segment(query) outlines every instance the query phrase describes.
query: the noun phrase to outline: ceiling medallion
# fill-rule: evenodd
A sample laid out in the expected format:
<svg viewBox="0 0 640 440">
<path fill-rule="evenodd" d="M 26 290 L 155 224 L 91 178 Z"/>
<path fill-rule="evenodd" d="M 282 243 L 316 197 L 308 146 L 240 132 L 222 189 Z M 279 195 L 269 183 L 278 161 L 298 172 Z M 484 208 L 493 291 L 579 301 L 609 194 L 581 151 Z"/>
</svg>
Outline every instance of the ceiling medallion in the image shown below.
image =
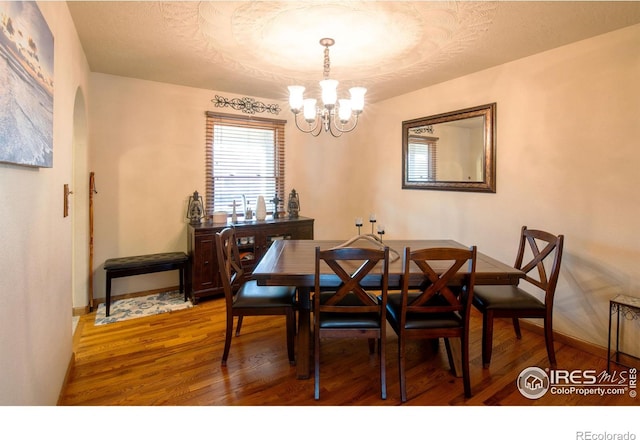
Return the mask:
<svg viewBox="0 0 640 440">
<path fill-rule="evenodd" d="M 281 110 L 278 104 L 266 104 L 249 97 L 237 98 L 229 99 L 215 94 L 215 98 L 211 100 L 215 105 L 215 107 L 230 107 L 235 110 L 242 111 L 243 113 L 250 114 L 261 113 L 265 112 L 277 115 Z"/>
<path fill-rule="evenodd" d="M 331 35 L 340 45 L 338 50 L 331 52 L 335 62 L 334 74 L 340 76 L 342 85 L 365 85 L 374 80 L 379 83 L 401 78 L 414 78 L 450 61 L 457 55 L 471 49 L 491 26 L 501 1 L 341 1 L 206 1 L 202 2 L 162 1 L 159 6 L 166 24 L 212 65 L 224 65 L 225 69 L 236 72 L 239 80 L 252 81 L 258 80 L 276 84 L 299 84 L 307 87 L 307 92 L 318 83 L 308 80 L 313 73 L 313 53 L 307 49 L 323 35 Z M 279 99 L 275 86 L 272 99 Z M 381 87 L 369 93 L 381 94 Z"/>
</svg>

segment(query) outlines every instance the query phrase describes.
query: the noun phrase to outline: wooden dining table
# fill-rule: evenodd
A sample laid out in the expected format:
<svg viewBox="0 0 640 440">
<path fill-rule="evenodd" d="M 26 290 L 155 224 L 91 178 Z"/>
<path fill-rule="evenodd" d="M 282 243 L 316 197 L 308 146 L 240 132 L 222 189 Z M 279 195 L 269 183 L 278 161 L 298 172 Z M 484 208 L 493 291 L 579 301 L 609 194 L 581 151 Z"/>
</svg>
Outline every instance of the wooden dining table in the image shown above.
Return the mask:
<svg viewBox="0 0 640 440">
<path fill-rule="evenodd" d="M 315 249 L 319 246 L 322 250 L 344 245 L 345 242 L 338 240 L 280 240 L 274 242 L 254 269 L 252 276 L 259 285 L 276 286 L 297 286 L 299 307 L 296 369 L 298 379 L 306 379 L 310 377 L 311 295 L 315 280 Z M 435 240 L 392 240 L 384 241 L 384 245 L 390 248 L 389 289 L 399 289 L 402 270 L 402 256 L 405 248 L 416 249 L 443 247 L 469 248 L 454 240 L 441 239 Z M 523 272 L 478 251 L 476 265 L 476 285 L 485 284 L 517 284 L 524 275 Z M 321 284 L 330 285 L 338 281 L 335 275 L 328 266 L 321 266 Z M 419 268 L 413 267 L 410 275 L 415 275 L 415 279 L 410 279 L 410 284 L 418 285 L 423 279 L 423 273 Z M 350 245 L 356 247 L 375 247 L 376 244 L 364 240 Z M 371 279 L 379 281 L 380 277 L 374 275 Z"/>
</svg>

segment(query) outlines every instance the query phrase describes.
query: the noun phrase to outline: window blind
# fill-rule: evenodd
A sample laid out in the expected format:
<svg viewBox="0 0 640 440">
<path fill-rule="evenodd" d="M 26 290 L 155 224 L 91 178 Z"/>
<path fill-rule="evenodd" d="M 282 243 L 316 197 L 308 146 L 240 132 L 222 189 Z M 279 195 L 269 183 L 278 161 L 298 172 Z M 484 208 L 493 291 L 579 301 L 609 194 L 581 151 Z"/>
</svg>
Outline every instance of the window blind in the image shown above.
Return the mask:
<svg viewBox="0 0 640 440">
<path fill-rule="evenodd" d="M 409 156 L 407 173 L 409 182 L 422 182 L 435 181 L 437 174 L 437 160 L 436 162 L 437 142 L 438 138 L 419 136 L 410 136 L 408 144 L 408 156 Z"/>
<path fill-rule="evenodd" d="M 206 137 L 206 210 L 209 216 L 215 211 L 224 211 L 231 213 L 234 200 L 239 215 L 243 214 L 244 198 L 255 212 L 258 196 L 262 195 L 267 201 L 277 195 L 284 200 L 285 156 L 285 145 L 284 128 L 286 121 L 207 112 Z M 269 212 L 272 205 L 266 204 Z"/>
</svg>

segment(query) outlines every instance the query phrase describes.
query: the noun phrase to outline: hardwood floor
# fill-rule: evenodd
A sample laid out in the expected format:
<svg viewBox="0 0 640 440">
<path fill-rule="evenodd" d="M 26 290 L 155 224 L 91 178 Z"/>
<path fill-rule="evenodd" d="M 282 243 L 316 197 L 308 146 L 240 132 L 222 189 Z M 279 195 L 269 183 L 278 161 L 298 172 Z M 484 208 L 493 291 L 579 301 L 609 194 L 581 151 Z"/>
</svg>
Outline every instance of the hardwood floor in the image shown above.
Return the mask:
<svg viewBox="0 0 640 440">
<path fill-rule="evenodd" d="M 388 331 L 387 358 L 388 399 L 384 401 L 379 398 L 379 382 L 377 356 L 369 354 L 366 340 L 323 340 L 321 364 L 321 400 L 313 399 L 313 379 L 298 380 L 287 359 L 284 317 L 247 317 L 244 321 L 241 336 L 233 338 L 227 368 L 220 365 L 225 329 L 224 300 L 214 299 L 201 302 L 191 309 L 94 327 L 95 312 L 81 316 L 74 340 L 75 363 L 58 404 L 65 406 L 114 406 L 119 405 L 142 406 L 168 405 L 281 406 L 389 406 L 400 405 L 398 380 L 396 336 L 392 330 Z M 549 392 L 538 400 L 530 400 L 521 395 L 515 384 L 520 371 L 529 366 L 549 367 L 543 337 L 523 328 L 523 340 L 516 340 L 510 321 L 497 320 L 494 333 L 494 353 L 490 369 L 483 369 L 481 362 L 481 317 L 476 311 L 472 314 L 471 369 L 472 398 L 464 399 L 462 380 L 451 375 L 443 343 L 436 347 L 425 341 L 409 343 L 407 358 L 407 406 L 489 405 L 512 406 L 591 405 L 622 406 L 637 405 L 638 401 L 627 394 L 617 396 L 555 395 Z M 558 369 L 606 371 L 606 360 L 564 344 L 556 343 Z"/>
</svg>

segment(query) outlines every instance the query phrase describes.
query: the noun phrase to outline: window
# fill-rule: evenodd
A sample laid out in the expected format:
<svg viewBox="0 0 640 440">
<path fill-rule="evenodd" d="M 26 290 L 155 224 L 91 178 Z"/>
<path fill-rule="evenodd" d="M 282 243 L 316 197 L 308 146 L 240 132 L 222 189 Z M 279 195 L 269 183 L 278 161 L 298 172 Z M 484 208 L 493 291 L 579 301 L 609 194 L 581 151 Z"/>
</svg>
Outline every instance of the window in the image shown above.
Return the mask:
<svg viewBox="0 0 640 440">
<path fill-rule="evenodd" d="M 285 148 L 284 135 L 284 125 L 287 121 L 247 117 L 207 112 L 206 159 L 206 209 L 209 216 L 215 211 L 231 212 L 235 200 L 238 214 L 243 214 L 243 198 L 255 210 L 258 196 L 263 195 L 266 201 L 277 195 L 284 199 L 284 152 Z"/>
<path fill-rule="evenodd" d="M 410 136 L 408 144 L 408 163 L 407 176 L 409 182 L 427 182 L 436 180 L 436 146 L 437 138 L 418 136 Z"/>
</svg>

